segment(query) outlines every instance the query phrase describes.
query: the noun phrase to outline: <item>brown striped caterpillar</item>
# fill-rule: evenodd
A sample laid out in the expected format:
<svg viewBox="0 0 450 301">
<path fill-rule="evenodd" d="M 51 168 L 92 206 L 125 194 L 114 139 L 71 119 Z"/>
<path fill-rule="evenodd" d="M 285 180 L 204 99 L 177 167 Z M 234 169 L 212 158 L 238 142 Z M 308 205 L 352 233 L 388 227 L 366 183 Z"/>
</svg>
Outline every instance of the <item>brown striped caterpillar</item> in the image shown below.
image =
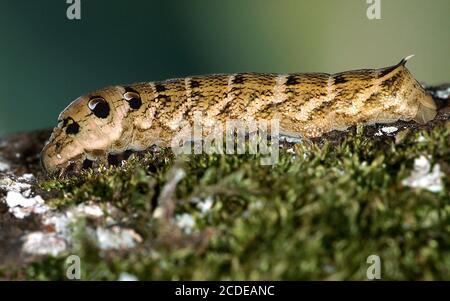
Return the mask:
<svg viewBox="0 0 450 301">
<path fill-rule="evenodd" d="M 195 111 L 205 117 L 198 121 L 207 129 L 214 126 L 212 120 L 223 122 L 229 119 L 240 120 L 267 120 L 280 119 L 280 133 L 308 138 L 316 137 L 333 130 L 344 130 L 353 125 L 360 124 L 389 123 L 401 120 L 425 123 L 434 118 L 438 109 L 431 95 L 422 88 L 405 66 L 409 56 L 395 66 L 379 69 L 366 69 L 333 74 L 317 73 L 273 74 L 242 73 L 230 75 L 210 75 L 163 81 L 139 83 L 126 86 L 111 86 L 80 97 L 70 104 L 59 116 L 58 123 L 42 153 L 42 163 L 48 173 L 62 172 L 71 166 L 78 170 L 84 162 L 106 162 L 107 155 L 122 153 L 128 150 L 144 150 L 153 145 L 168 146 L 178 132 L 183 121 L 193 124 Z"/>
</svg>

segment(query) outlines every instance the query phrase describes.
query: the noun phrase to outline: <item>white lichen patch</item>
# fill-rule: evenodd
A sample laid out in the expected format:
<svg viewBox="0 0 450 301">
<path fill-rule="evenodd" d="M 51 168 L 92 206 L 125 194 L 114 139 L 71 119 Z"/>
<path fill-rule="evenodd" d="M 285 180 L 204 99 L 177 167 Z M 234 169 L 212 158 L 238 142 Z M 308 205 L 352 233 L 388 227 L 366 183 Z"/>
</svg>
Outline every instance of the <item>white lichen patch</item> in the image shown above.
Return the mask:
<svg viewBox="0 0 450 301">
<path fill-rule="evenodd" d="M 51 255 L 55 256 L 63 252 L 67 249 L 67 243 L 65 239 L 55 233 L 33 232 L 24 236 L 22 239 L 23 240 L 22 251 L 29 254 L 40 255 Z"/>
<path fill-rule="evenodd" d="M 175 216 L 175 224 L 184 232 L 188 234 L 192 233 L 193 229 L 195 225 L 195 221 L 192 215 L 187 213 L 183 213 Z"/>
<path fill-rule="evenodd" d="M 38 195 L 33 196 L 31 183 L 36 178 L 31 174 L 25 174 L 20 177 L 16 178 L 12 176 L 5 176 L 0 179 L 0 189 L 6 191 L 6 197 L 4 201 L 9 208 L 9 212 L 15 217 L 19 219 L 23 219 L 33 213 L 42 216 L 42 225 L 47 228 L 47 231 L 37 231 L 28 233 L 21 238 L 23 242 L 22 249 L 23 253 L 35 255 L 51 255 L 55 256 L 66 250 L 68 243 L 66 238 L 62 233 L 66 227 L 59 224 L 56 213 L 51 210 L 45 203 L 44 199 Z M 58 215 L 64 216 L 63 213 Z"/>
<path fill-rule="evenodd" d="M 100 223 L 114 226 L 106 228 L 97 227 L 95 228 L 88 227 L 85 229 L 87 234 L 97 241 L 99 248 L 104 249 L 122 249 L 131 248 L 142 242 L 142 237 L 132 229 L 123 228 L 116 226 L 117 222 L 114 218 L 115 213 L 119 210 L 107 202 L 105 206 L 100 206 L 92 202 L 87 202 L 79 205 L 57 210 L 49 207 L 41 196 L 33 194 L 33 186 L 36 179 L 34 175 L 28 173 L 18 177 L 10 174 L 4 174 L 0 176 L 0 189 L 6 192 L 6 196 L 0 200 L 6 204 L 10 213 L 17 218 L 22 219 L 32 214 L 41 215 L 42 230 L 25 234 L 22 238 L 22 253 L 34 255 L 51 255 L 55 256 L 69 250 L 73 245 L 76 226 L 82 218 L 88 218 L 96 220 Z M 1 168 L 8 168 L 5 165 Z"/>
<path fill-rule="evenodd" d="M 50 211 L 42 217 L 42 223 L 54 232 L 63 237 L 64 239 L 69 240 L 72 233 L 71 224 L 76 221 L 76 217 L 67 212 L 62 212 Z"/>
<path fill-rule="evenodd" d="M 104 216 L 104 213 L 101 207 L 95 204 L 80 204 L 75 209 L 77 213 L 96 218 L 99 218 Z"/>
<path fill-rule="evenodd" d="M 378 130 L 377 133 L 374 134 L 374 136 L 383 136 L 383 132 L 380 130 Z"/>
<path fill-rule="evenodd" d="M 384 127 L 380 130 L 383 130 L 381 131 L 387 134 L 392 134 L 398 131 L 398 128 L 393 126 L 389 126 L 391 127 Z"/>
<path fill-rule="evenodd" d="M 0 179 L 0 189 L 6 191 L 6 195 L 5 202 L 9 208 L 9 212 L 17 218 L 22 219 L 28 216 L 32 213 L 38 214 L 42 214 L 50 210 L 40 195 L 32 196 L 31 184 L 29 182 L 33 180 L 34 176 L 31 174 L 26 174 L 16 179 L 8 176 L 5 176 Z"/>
<path fill-rule="evenodd" d="M 72 241 L 72 231 L 70 227 L 74 220 L 68 216 L 67 212 L 58 212 L 51 210 L 49 210 L 42 215 L 42 223 L 46 231 L 36 231 L 24 236 L 22 239 L 24 243 L 22 247 L 22 251 L 29 254 L 40 255 L 51 255 L 55 256 L 67 250 Z"/>
<path fill-rule="evenodd" d="M 377 132 L 373 135 L 378 137 L 382 136 L 387 135 L 389 136 L 394 134 L 398 132 L 399 130 L 399 128 L 392 126 L 385 126 L 387 127 L 383 127 L 377 131 Z"/>
<path fill-rule="evenodd" d="M 200 211 L 202 215 L 206 215 L 209 211 L 210 212 L 213 206 L 214 202 L 212 197 L 209 197 L 204 200 L 197 203 L 197 207 Z"/>
<path fill-rule="evenodd" d="M 39 195 L 35 198 L 25 198 L 21 193 L 14 191 L 9 191 L 6 198 L 6 202 L 9 207 L 14 207 L 18 206 L 25 207 L 30 207 L 34 205 L 38 202 L 44 201 L 42 199 Z"/>
<path fill-rule="evenodd" d="M 18 192 L 21 193 L 27 190 L 31 189 L 31 185 L 28 183 L 15 180 L 7 176 L 6 176 L 0 179 L 0 189 L 1 189 L 7 192 L 12 191 Z"/>
<path fill-rule="evenodd" d="M 118 226 L 114 226 L 108 229 L 100 227 L 96 229 L 96 237 L 98 242 L 98 246 L 103 250 L 114 249 L 127 249 L 135 247 L 138 243 L 142 242 L 142 237 L 133 230 L 134 229 L 121 228 Z"/>
<path fill-rule="evenodd" d="M 104 213 L 98 205 L 86 204 L 81 204 L 63 211 L 49 211 L 42 215 L 42 222 L 47 231 L 39 231 L 28 234 L 24 238 L 23 252 L 38 255 L 56 255 L 67 250 L 72 245 L 74 232 L 74 227 L 81 218 L 88 217 L 99 219 L 104 218 Z M 143 240 L 133 229 L 122 228 L 118 226 L 114 226 L 110 228 L 98 227 L 94 230 L 88 227 L 86 233 L 93 236 L 96 241 L 99 248 L 104 250 L 111 249 L 126 249 L 134 247 Z"/>
<path fill-rule="evenodd" d="M 42 224 L 45 231 L 38 231 L 27 234 L 22 238 L 24 242 L 21 250 L 25 253 L 37 255 L 57 255 L 69 249 L 74 241 L 74 231 L 80 220 L 87 217 L 101 221 L 110 217 L 105 218 L 105 212 L 109 214 L 116 209 L 108 205 L 105 211 L 99 206 L 90 202 L 70 207 L 64 210 L 53 210 L 47 207 L 46 210 L 37 211 L 38 205 L 45 206 L 41 197 L 37 198 L 22 200 L 23 196 L 19 193 L 15 192 L 10 192 L 14 197 L 10 199 L 10 204 L 15 205 L 13 214 L 18 215 L 32 212 L 42 215 Z M 142 238 L 132 229 L 124 229 L 116 226 L 107 229 L 98 227 L 96 229 L 86 228 L 86 233 L 94 238 L 101 249 L 119 249 L 132 248 L 138 243 L 142 242 Z M 111 223 L 118 223 L 112 219 Z M 33 208 L 33 212 L 30 208 Z"/>
<path fill-rule="evenodd" d="M 421 156 L 415 159 L 413 169 L 410 176 L 402 181 L 403 185 L 413 188 L 425 189 L 429 191 L 437 193 L 443 191 L 442 175 L 439 164 L 435 164 L 432 168 L 429 158 L 425 156 Z"/>
<path fill-rule="evenodd" d="M 24 174 L 18 178 L 18 181 L 25 182 L 30 182 L 34 180 L 35 178 L 33 174 L 27 173 L 25 174 Z"/>
<path fill-rule="evenodd" d="M 14 191 L 8 191 L 6 198 L 6 203 L 9 208 L 9 212 L 13 214 L 17 218 L 22 219 L 28 216 L 32 213 L 38 214 L 42 214 L 48 211 L 49 207 L 45 205 L 45 203 L 41 196 L 38 195 L 34 197 L 24 197 L 24 195 L 18 192 Z"/>
</svg>

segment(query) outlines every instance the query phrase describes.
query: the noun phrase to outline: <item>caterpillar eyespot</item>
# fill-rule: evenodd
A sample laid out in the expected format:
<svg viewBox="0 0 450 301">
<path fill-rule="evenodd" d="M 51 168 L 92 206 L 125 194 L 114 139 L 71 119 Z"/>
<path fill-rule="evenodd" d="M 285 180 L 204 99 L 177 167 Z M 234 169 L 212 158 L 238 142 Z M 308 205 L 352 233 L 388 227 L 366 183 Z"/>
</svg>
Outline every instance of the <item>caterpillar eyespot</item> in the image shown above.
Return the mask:
<svg viewBox="0 0 450 301">
<path fill-rule="evenodd" d="M 142 104 L 142 101 L 139 94 L 136 92 L 126 92 L 123 96 L 124 98 L 129 104 L 132 109 L 135 110 L 139 109 Z"/>
<path fill-rule="evenodd" d="M 109 105 L 104 98 L 100 97 L 95 97 L 91 99 L 90 99 L 88 103 L 88 106 L 90 110 L 94 113 L 94 115 L 100 118 L 104 118 L 108 117 L 109 113 L 110 110 Z"/>
<path fill-rule="evenodd" d="M 299 135 L 305 138 L 316 137 L 334 130 L 344 130 L 353 125 L 360 124 L 389 123 L 401 120 L 425 123 L 433 119 L 437 113 L 437 106 L 431 95 L 417 82 L 406 67 L 406 63 L 412 56 L 408 56 L 397 64 L 387 68 L 349 71 L 336 74 L 314 73 L 276 74 L 248 73 L 210 75 L 156 82 L 147 82 L 124 86 L 111 86 L 78 98 L 61 113 L 58 120 L 74 120 L 77 124 L 61 131 L 66 124 L 59 123 L 42 152 L 42 163 L 48 173 L 61 172 L 69 167 L 75 170 L 84 165 L 89 167 L 90 161 L 106 163 L 115 155 L 131 150 L 144 150 L 155 144 L 170 146 L 171 139 L 179 132 L 182 121 L 192 125 L 197 111 L 207 117 L 196 121 L 209 128 L 212 119 L 223 121 L 231 119 L 258 120 L 280 119 L 280 131 Z"/>
<path fill-rule="evenodd" d="M 124 99 L 128 101 L 132 100 L 134 98 L 140 98 L 139 94 L 135 92 L 126 92 L 124 95 Z"/>
<path fill-rule="evenodd" d="M 66 134 L 71 135 L 76 135 L 79 131 L 80 127 L 78 123 L 71 119 L 70 118 L 70 122 L 69 120 L 68 123 L 66 127 Z"/>
</svg>

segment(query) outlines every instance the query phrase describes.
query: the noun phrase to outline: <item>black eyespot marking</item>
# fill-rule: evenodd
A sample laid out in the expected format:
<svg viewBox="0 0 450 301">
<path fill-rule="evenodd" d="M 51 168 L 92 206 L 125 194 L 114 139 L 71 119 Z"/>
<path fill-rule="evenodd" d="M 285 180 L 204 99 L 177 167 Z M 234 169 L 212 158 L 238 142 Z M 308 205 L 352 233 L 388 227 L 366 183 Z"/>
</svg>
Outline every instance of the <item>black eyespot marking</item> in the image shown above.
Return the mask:
<svg viewBox="0 0 450 301">
<path fill-rule="evenodd" d="M 113 166 L 118 166 L 120 163 L 119 156 L 117 155 L 108 154 L 107 161 L 109 162 L 107 163 Z"/>
<path fill-rule="evenodd" d="M 58 122 L 63 122 L 62 127 L 62 128 L 66 127 L 69 121 L 73 119 L 69 117 L 70 118 L 65 118 L 64 120 L 57 122 L 60 123 Z"/>
<path fill-rule="evenodd" d="M 131 109 L 136 110 L 137 110 L 141 107 L 142 103 L 141 97 L 140 97 L 139 93 L 132 89 L 128 87 L 125 87 L 125 91 L 126 91 L 123 96 L 123 97 L 129 104 Z"/>
<path fill-rule="evenodd" d="M 236 74 L 233 80 L 233 84 L 243 84 L 245 80 L 245 75 L 243 74 Z"/>
<path fill-rule="evenodd" d="M 295 85 L 299 83 L 298 82 L 295 75 L 290 75 L 292 76 L 288 76 L 288 77 L 285 84 L 287 86 Z"/>
<path fill-rule="evenodd" d="M 343 84 L 349 81 L 344 77 L 346 76 L 340 75 L 335 77 L 334 78 L 334 84 Z"/>
<path fill-rule="evenodd" d="M 166 87 L 162 84 L 155 84 L 155 89 L 157 93 L 160 93 L 166 91 Z"/>
<path fill-rule="evenodd" d="M 72 119 L 69 119 L 72 121 L 66 121 L 68 122 L 65 132 L 66 130 L 66 134 L 72 135 L 76 135 L 79 131 L 80 127 L 79 124 Z M 68 120 L 67 118 L 66 120 Z"/>
<path fill-rule="evenodd" d="M 109 115 L 110 109 L 109 105 L 105 99 L 101 97 L 97 96 L 93 96 L 90 100 L 88 104 L 90 110 L 93 112 L 96 117 L 101 118 L 107 118 Z"/>
<path fill-rule="evenodd" d="M 132 98 L 129 102 L 131 108 L 135 110 L 139 109 L 142 104 L 142 102 L 140 98 Z"/>
<path fill-rule="evenodd" d="M 59 120 L 58 124 L 62 122 L 62 127 L 60 128 L 65 129 L 66 134 L 69 134 L 74 135 L 78 133 L 80 128 L 79 124 L 72 119 L 74 118 L 68 117 L 63 120 Z"/>
<path fill-rule="evenodd" d="M 191 80 L 190 83 L 191 88 L 197 88 L 201 85 L 200 84 L 199 82 L 195 80 Z"/>
<path fill-rule="evenodd" d="M 82 168 L 85 169 L 92 168 L 93 164 L 93 161 L 89 160 L 90 159 L 85 159 L 82 164 Z"/>
<path fill-rule="evenodd" d="M 124 160 L 128 160 L 129 158 L 133 153 L 133 151 L 131 150 L 126 150 L 123 154 Z"/>
</svg>

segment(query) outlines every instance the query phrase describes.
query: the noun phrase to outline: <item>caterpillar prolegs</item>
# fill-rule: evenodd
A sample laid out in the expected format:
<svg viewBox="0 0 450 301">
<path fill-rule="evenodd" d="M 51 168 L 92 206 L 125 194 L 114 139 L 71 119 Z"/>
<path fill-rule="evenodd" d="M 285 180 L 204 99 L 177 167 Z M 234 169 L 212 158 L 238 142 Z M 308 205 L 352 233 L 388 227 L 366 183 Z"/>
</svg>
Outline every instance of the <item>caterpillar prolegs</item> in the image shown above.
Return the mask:
<svg viewBox="0 0 450 301">
<path fill-rule="evenodd" d="M 80 97 L 71 103 L 59 116 L 58 123 L 42 152 L 43 167 L 50 174 L 59 173 L 74 165 L 78 168 L 86 161 L 104 161 L 107 155 L 122 153 L 128 150 L 141 151 L 153 145 L 170 146 L 170 142 L 179 131 L 183 122 L 194 123 L 196 113 L 201 113 L 201 120 L 195 120 L 206 127 L 212 127 L 212 120 L 223 122 L 230 119 L 239 120 L 265 120 L 280 119 L 280 132 L 301 136 L 305 138 L 317 137 L 334 130 L 344 130 L 351 126 L 358 124 L 390 123 L 400 120 L 425 123 L 433 119 L 437 112 L 437 106 L 431 95 L 416 81 L 406 67 L 407 57 L 394 66 L 378 69 L 369 69 L 350 71 L 335 74 L 315 73 L 276 74 L 246 73 L 209 75 L 107 87 Z"/>
</svg>

